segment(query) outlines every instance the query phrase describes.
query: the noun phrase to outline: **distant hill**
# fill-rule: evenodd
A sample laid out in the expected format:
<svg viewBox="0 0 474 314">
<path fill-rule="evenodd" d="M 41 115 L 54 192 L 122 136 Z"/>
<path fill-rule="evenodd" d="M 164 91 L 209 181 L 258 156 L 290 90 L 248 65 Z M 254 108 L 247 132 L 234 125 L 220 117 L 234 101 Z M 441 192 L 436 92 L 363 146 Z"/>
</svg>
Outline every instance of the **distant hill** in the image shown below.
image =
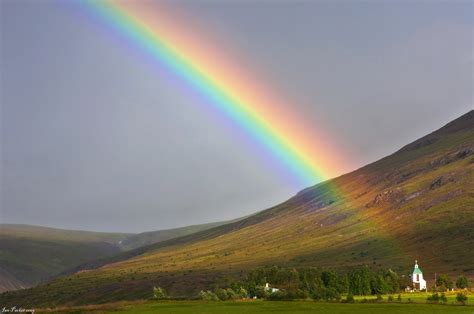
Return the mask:
<svg viewBox="0 0 474 314">
<path fill-rule="evenodd" d="M 375 268 L 388 267 L 402 273 L 409 273 L 416 258 L 424 271 L 429 284 L 435 272 L 474 277 L 474 255 L 470 250 L 474 244 L 474 112 L 473 110 L 442 128 L 408 145 L 391 155 L 350 173 L 306 189 L 283 203 L 236 222 L 226 224 L 192 234 L 142 247 L 81 266 L 82 271 L 58 278 L 38 287 L 0 295 L 0 303 L 15 305 L 21 300 L 28 300 L 25 305 L 38 306 L 67 303 L 72 304 L 97 303 L 150 297 L 153 286 L 162 286 L 173 295 L 190 295 L 244 275 L 246 271 L 260 265 L 284 265 L 296 267 L 319 266 L 342 268 L 365 264 Z"/>
<path fill-rule="evenodd" d="M 177 237 L 183 236 L 227 223 L 227 222 L 212 223 L 136 234 L 116 233 L 108 233 L 84 231 L 68 230 L 27 225 L 7 224 L 0 224 L 0 292 L 29 287 L 56 276 L 70 269 L 74 269 L 80 265 L 107 257 L 116 255 L 122 252 Z"/>
<path fill-rule="evenodd" d="M 129 235 L 125 234 L 89 232 L 58 229 L 25 225 L 1 224 L 0 229 L 0 291 L 22 288 L 31 286 L 55 275 L 66 269 L 93 259 L 119 253 L 121 251 L 117 243 Z"/>
<path fill-rule="evenodd" d="M 153 231 L 130 235 L 120 242 L 119 245 L 122 249 L 122 250 L 126 251 L 153 244 L 175 238 L 184 236 L 230 223 L 231 222 L 240 220 L 241 218 L 229 221 L 217 222 L 196 225 L 192 225 L 183 227 Z"/>
</svg>

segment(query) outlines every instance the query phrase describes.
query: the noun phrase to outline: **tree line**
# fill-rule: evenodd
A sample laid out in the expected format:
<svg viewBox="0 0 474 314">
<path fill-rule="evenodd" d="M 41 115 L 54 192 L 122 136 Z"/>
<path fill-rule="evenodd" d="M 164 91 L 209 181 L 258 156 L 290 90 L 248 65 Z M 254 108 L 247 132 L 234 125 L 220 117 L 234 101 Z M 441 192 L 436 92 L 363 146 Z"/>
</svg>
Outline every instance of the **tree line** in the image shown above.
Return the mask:
<svg viewBox="0 0 474 314">
<path fill-rule="evenodd" d="M 357 267 L 344 272 L 333 269 L 318 268 L 314 267 L 299 269 L 275 266 L 269 267 L 261 267 L 249 272 L 246 279 L 242 282 L 233 285 L 241 285 L 248 291 L 251 296 L 255 296 L 263 298 L 273 298 L 296 299 L 311 298 L 317 300 L 339 300 L 341 294 L 358 295 L 372 295 L 396 293 L 404 289 L 411 283 L 410 278 L 400 276 L 394 271 L 390 269 L 380 270 L 373 270 L 366 266 Z M 264 288 L 265 283 L 269 283 L 273 286 L 278 287 L 279 291 L 274 295 Z"/>
<path fill-rule="evenodd" d="M 241 280 L 232 282 L 224 288 L 217 288 L 212 291 L 201 291 L 196 298 L 207 300 L 233 300 L 245 298 L 256 298 L 274 300 L 306 299 L 310 298 L 316 300 L 337 301 L 341 300 L 341 295 L 346 295 L 345 301 L 353 302 L 353 295 L 376 295 L 380 297 L 385 294 L 397 294 L 412 286 L 412 279 L 408 276 L 401 276 L 391 269 L 381 269 L 375 270 L 365 266 L 355 267 L 349 270 L 342 271 L 329 268 L 312 267 L 304 268 L 295 268 L 276 266 L 264 266 L 252 270 Z M 436 281 L 437 285 L 433 292 L 442 291 L 453 288 L 453 283 L 447 275 L 440 275 Z M 461 289 L 467 288 L 469 283 L 466 277 L 460 276 L 456 282 L 457 287 Z M 158 299 L 167 297 L 161 288 L 155 288 L 154 297 Z M 433 295 L 433 300 L 428 299 L 428 301 L 436 301 L 437 295 Z M 268 282 L 271 288 L 265 287 Z M 398 295 L 398 301 L 402 301 Z"/>
</svg>

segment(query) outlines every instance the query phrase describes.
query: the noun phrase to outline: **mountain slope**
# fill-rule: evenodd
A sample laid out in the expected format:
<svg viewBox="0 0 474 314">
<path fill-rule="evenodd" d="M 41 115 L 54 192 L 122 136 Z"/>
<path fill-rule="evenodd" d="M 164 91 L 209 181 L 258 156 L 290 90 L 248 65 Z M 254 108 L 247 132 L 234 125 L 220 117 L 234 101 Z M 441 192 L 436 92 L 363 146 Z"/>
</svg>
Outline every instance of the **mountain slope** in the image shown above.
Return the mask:
<svg viewBox="0 0 474 314">
<path fill-rule="evenodd" d="M 281 204 L 240 221 L 220 226 L 191 235 L 169 240 L 135 250 L 128 256 L 122 255 L 112 260 L 90 266 L 96 269 L 79 272 L 73 275 L 60 278 L 39 287 L 1 295 L 0 303 L 12 304 L 21 300 L 28 300 L 28 305 L 97 303 L 115 300 L 150 297 L 152 286 L 162 286 L 174 295 L 191 295 L 202 289 L 225 283 L 228 279 L 241 277 L 245 271 L 258 265 L 275 264 L 294 266 L 326 266 L 342 268 L 363 264 L 379 267 L 389 267 L 403 273 L 409 271 L 415 258 L 419 260 L 429 281 L 434 273 L 464 274 L 474 278 L 474 254 L 468 249 L 474 245 L 474 110 L 440 129 L 408 145 L 391 155 L 350 173 L 306 189 Z"/>
</svg>

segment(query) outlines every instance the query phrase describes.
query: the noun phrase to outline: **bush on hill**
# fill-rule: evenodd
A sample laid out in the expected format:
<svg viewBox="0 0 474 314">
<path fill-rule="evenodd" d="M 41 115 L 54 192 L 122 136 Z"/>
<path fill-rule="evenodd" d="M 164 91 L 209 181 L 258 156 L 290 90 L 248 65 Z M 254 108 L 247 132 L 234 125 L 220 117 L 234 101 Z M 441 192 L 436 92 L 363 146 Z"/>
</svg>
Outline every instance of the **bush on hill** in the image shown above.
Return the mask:
<svg viewBox="0 0 474 314">
<path fill-rule="evenodd" d="M 164 299 L 168 298 L 168 297 L 164 289 L 160 287 L 154 287 L 153 290 L 153 298 L 156 299 Z"/>
</svg>

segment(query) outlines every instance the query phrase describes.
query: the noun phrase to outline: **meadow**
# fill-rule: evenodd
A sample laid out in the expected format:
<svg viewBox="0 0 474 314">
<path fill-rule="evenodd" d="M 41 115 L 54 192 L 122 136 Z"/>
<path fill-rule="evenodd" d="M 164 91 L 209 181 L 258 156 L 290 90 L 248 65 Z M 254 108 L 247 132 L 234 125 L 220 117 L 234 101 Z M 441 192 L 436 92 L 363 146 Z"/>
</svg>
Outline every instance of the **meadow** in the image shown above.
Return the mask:
<svg viewBox="0 0 474 314">
<path fill-rule="evenodd" d="M 251 300 L 249 301 L 229 301 L 223 302 L 201 301 L 155 301 L 127 303 L 119 303 L 95 306 L 89 306 L 65 309 L 59 311 L 55 308 L 54 312 L 58 313 L 159 313 L 182 314 L 192 313 L 200 314 L 227 313 L 225 314 L 262 313 L 318 313 L 341 314 L 358 313 L 371 314 L 382 313 L 386 314 L 411 313 L 447 314 L 454 313 L 467 313 L 472 314 L 474 311 L 474 306 L 445 305 L 441 305 L 421 303 L 357 303 L 353 304 L 335 303 L 330 303 L 307 301 L 271 301 Z M 37 313 L 42 313 L 45 311 L 37 311 Z"/>
<path fill-rule="evenodd" d="M 427 303 L 427 298 L 433 294 L 430 292 L 407 293 L 401 293 L 400 295 L 402 299 L 402 303 L 408 302 L 417 303 Z M 447 300 L 446 305 L 452 305 L 456 304 L 456 292 L 444 292 Z M 377 297 L 374 295 L 367 296 L 354 296 L 354 300 L 357 302 L 361 302 L 365 299 L 368 301 L 375 301 Z M 474 307 L 474 293 L 469 292 L 467 293 L 468 299 L 466 304 Z M 383 295 L 383 301 L 387 301 L 389 295 Z M 396 301 L 398 294 L 392 294 L 393 299 Z"/>
</svg>

